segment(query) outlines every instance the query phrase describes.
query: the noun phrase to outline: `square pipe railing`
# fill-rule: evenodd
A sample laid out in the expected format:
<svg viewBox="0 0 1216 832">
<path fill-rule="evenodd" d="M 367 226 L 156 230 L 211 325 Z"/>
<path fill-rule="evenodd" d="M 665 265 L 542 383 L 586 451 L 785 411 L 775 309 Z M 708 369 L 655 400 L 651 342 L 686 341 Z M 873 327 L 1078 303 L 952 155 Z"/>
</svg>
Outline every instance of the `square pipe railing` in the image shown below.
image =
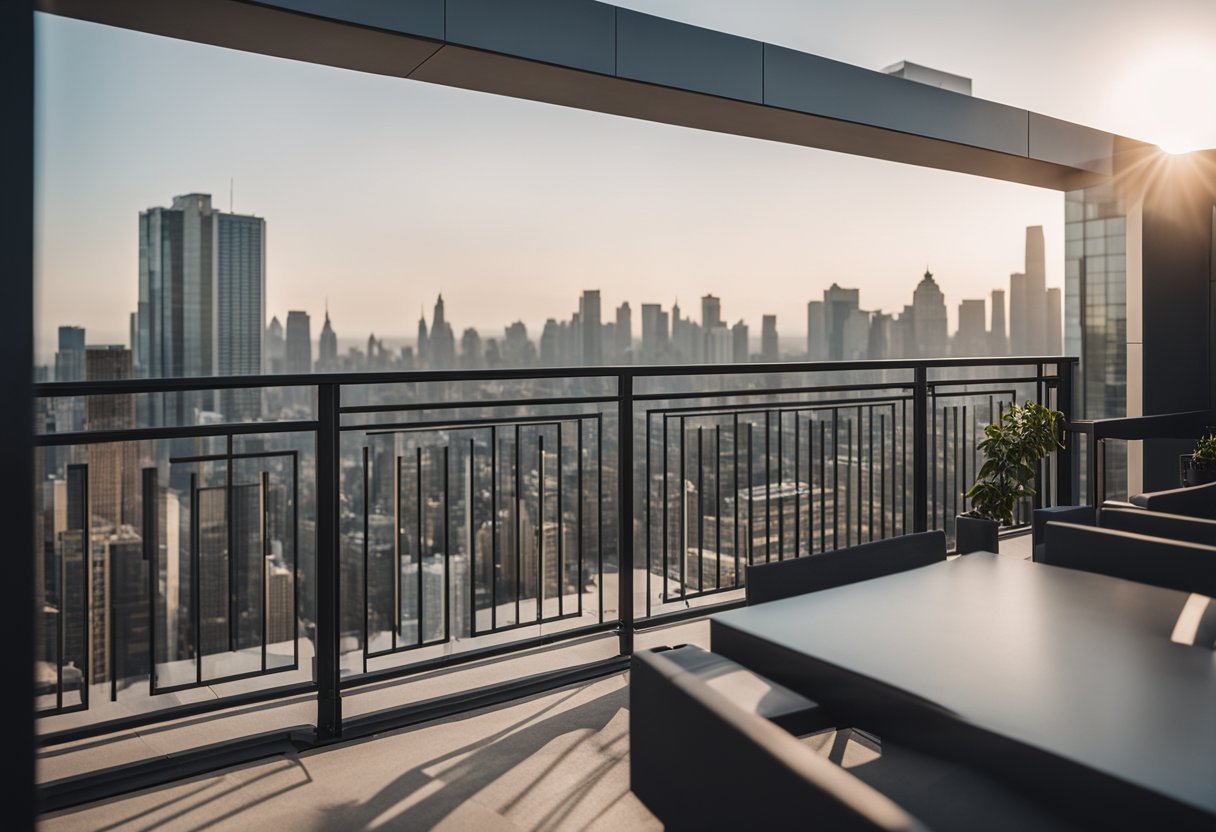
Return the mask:
<svg viewBox="0 0 1216 832">
<path fill-rule="evenodd" d="M 167 424 L 42 433 L 36 439 L 53 511 L 66 508 L 67 522 L 43 540 L 42 710 L 47 744 L 246 703 L 316 692 L 318 743 L 343 736 L 342 695 L 365 685 L 593 633 L 616 632 L 622 657 L 631 654 L 635 630 L 741 603 L 746 563 L 803 556 L 899 533 L 952 526 L 978 465 L 975 443 L 1008 403 L 1032 398 L 1072 415 L 1073 357 L 992 358 L 722 365 L 547 368 L 76 382 L 37 385 L 36 394 L 45 405 L 93 397 L 167 399 L 238 389 L 261 390 L 316 409 L 308 418 L 181 425 Z M 1071 443 L 1041 467 L 1039 496 L 1019 512 L 1022 523 L 1036 504 L 1073 502 L 1079 472 Z M 103 516 L 88 483 L 118 483 L 126 472 L 142 498 L 121 509 L 138 534 Z M 172 693 L 214 686 L 218 699 L 183 705 Z M 79 487 L 53 485 L 60 471 Z M 126 706 L 105 716 L 106 699 Z"/>
</svg>

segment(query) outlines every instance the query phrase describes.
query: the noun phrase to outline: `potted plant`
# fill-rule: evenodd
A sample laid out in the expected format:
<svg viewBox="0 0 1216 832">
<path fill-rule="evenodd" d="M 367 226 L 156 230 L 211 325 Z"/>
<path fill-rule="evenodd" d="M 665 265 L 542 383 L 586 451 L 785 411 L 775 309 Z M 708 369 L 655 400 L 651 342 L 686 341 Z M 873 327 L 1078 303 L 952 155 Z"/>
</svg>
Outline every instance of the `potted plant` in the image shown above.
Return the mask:
<svg viewBox="0 0 1216 832">
<path fill-rule="evenodd" d="M 1193 486 L 1216 481 L 1216 432 L 1210 432 L 1198 440 L 1193 454 L 1184 457 L 1183 486 Z"/>
<path fill-rule="evenodd" d="M 972 510 L 956 518 L 956 551 L 961 554 L 977 551 L 997 552 L 999 527 L 1003 524 L 1012 526 L 1014 510 L 1018 501 L 1036 495 L 1034 484 L 1040 463 L 1046 455 L 1062 447 L 1062 413 L 1031 401 L 1021 406 L 1014 405 L 995 423 L 986 426 L 984 439 L 977 446 L 986 458 L 975 483 L 965 495 L 971 502 Z"/>
</svg>

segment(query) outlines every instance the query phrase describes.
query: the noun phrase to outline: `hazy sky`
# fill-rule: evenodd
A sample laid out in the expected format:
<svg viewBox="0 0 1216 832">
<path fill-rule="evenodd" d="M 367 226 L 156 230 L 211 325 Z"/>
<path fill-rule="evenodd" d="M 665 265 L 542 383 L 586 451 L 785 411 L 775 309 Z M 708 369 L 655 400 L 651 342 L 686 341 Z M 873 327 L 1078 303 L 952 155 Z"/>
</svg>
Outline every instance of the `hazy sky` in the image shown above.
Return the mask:
<svg viewBox="0 0 1216 832">
<path fill-rule="evenodd" d="M 124 342 L 137 288 L 137 214 L 184 192 L 208 192 L 226 210 L 233 179 L 236 210 L 267 218 L 267 316 L 303 308 L 314 315 L 314 336 L 327 299 L 340 338 L 413 335 L 419 311 L 442 291 L 455 330 L 474 325 L 488 338 L 520 318 L 535 338 L 545 317 L 569 317 L 583 288 L 601 289 L 606 313 L 623 300 L 680 304 L 695 315 L 706 291 L 720 295 L 726 319 L 746 318 L 758 335 L 760 314 L 776 312 L 782 337 L 803 336 L 806 303 L 834 281 L 861 288 L 864 309 L 901 309 L 926 265 L 938 276 L 953 320 L 960 299 L 985 296 L 1022 267 L 1024 226 L 1045 225 L 1049 285 L 1062 285 L 1062 196 L 1055 192 L 738 137 L 718 135 L 236 52 L 41 15 L 37 16 L 37 273 L 39 360 L 48 359 L 58 324 L 82 324 L 91 343 Z M 1047 2 L 824 2 L 804 0 L 628 0 L 624 6 L 796 48 L 874 69 L 904 58 L 971 77 L 976 95 L 1180 149 L 1216 146 L 1216 2 Z"/>
</svg>

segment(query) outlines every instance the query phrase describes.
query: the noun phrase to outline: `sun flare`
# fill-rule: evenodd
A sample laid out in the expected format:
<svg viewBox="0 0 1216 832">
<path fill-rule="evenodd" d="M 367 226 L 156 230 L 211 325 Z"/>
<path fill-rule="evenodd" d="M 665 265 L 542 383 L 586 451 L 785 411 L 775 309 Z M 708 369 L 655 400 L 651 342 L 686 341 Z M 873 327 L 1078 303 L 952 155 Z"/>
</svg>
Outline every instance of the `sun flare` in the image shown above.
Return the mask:
<svg viewBox="0 0 1216 832">
<path fill-rule="evenodd" d="M 1159 48 L 1129 63 L 1127 70 L 1114 89 L 1113 105 L 1120 114 L 1127 135 L 1155 143 L 1164 151 L 1175 155 L 1216 146 L 1216 54 L 1197 45 L 1173 44 Z"/>
</svg>

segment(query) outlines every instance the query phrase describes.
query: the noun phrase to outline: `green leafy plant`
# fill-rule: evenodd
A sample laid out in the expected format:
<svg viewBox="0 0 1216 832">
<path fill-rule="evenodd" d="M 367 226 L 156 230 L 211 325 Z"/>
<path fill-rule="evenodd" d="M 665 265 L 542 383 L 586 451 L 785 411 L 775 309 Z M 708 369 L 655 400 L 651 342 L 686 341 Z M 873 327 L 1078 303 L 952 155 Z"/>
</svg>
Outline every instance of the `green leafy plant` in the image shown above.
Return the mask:
<svg viewBox="0 0 1216 832">
<path fill-rule="evenodd" d="M 971 501 L 973 509 L 967 514 L 1009 525 L 1013 523 L 1014 508 L 1020 499 L 1035 496 L 1034 482 L 1040 461 L 1048 454 L 1063 446 L 1063 414 L 1039 404 L 1029 402 L 1020 406 L 1014 405 L 995 423 L 985 427 L 985 437 L 977 446 L 986 458 L 975 483 L 965 495 Z"/>
<path fill-rule="evenodd" d="M 1216 461 L 1216 433 L 1210 433 L 1200 438 L 1197 442 L 1193 456 L 1196 460 Z"/>
</svg>

